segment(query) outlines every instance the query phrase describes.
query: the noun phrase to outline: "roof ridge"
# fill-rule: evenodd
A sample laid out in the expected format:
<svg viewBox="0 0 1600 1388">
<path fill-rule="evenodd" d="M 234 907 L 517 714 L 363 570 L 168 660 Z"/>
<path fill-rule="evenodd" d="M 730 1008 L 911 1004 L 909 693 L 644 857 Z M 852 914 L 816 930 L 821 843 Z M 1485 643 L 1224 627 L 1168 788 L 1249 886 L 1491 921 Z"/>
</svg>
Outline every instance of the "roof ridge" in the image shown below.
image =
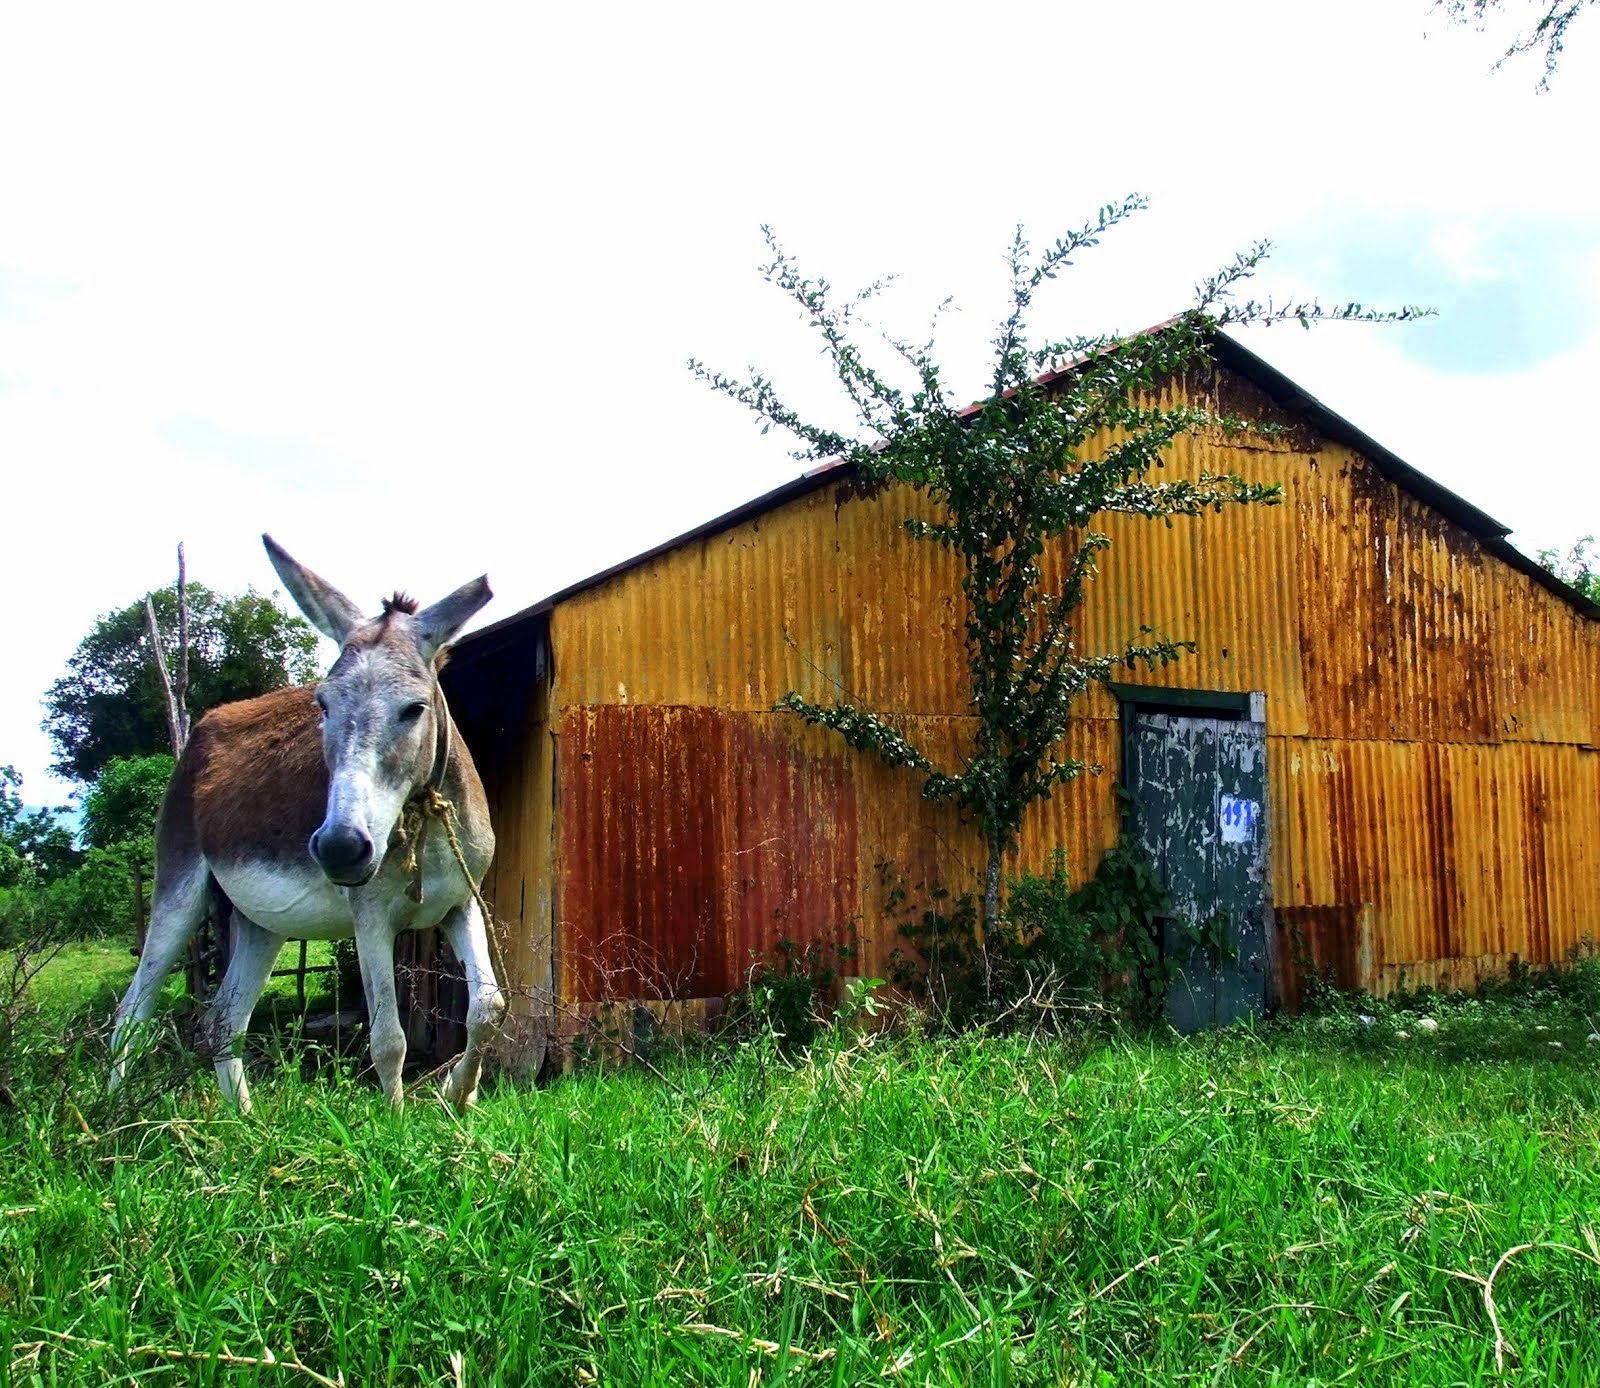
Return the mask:
<svg viewBox="0 0 1600 1388">
<path fill-rule="evenodd" d="M 1257 384 L 1276 406 L 1305 416 L 1323 435 L 1352 448 L 1370 461 L 1384 478 L 1471 534 L 1493 555 L 1523 573 L 1592 620 L 1600 621 L 1600 606 L 1505 539 L 1511 528 L 1404 460 L 1314 397 L 1297 383 L 1220 328 L 1212 328 L 1212 359 Z M 492 638 L 523 622 L 545 616 L 558 604 L 691 542 L 713 536 L 813 491 L 853 468 L 846 459 L 835 457 L 812 466 L 797 477 L 642 552 L 562 588 L 529 607 L 462 637 L 456 646 L 458 659 L 471 655 L 477 648 L 498 645 Z M 1046 386 L 1082 364 L 1075 362 L 1041 373 L 1033 383 Z M 1125 340 L 1158 332 L 1179 320 L 1180 314 L 1137 332 Z M 957 412 L 963 416 L 978 410 L 987 402 L 979 400 Z"/>
</svg>

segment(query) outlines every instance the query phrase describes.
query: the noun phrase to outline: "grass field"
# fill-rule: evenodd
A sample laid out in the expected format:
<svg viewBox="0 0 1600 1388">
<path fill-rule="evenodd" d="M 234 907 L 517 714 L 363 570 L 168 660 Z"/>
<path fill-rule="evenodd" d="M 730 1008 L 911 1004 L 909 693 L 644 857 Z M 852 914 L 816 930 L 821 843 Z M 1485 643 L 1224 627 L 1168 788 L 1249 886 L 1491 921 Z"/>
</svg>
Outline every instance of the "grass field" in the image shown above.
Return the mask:
<svg viewBox="0 0 1600 1388">
<path fill-rule="evenodd" d="M 84 1011 L 96 1016 L 110 1015 L 130 982 L 137 962 L 125 940 L 72 940 L 53 950 L 33 981 L 30 992 L 42 1011 L 51 1019 L 62 1021 Z M 270 980 L 258 1009 L 264 1014 L 284 1014 L 298 1005 L 294 978 L 284 976 Z M 331 1005 L 330 983 L 324 974 L 307 974 L 307 1009 Z M 308 966 L 326 965 L 332 960 L 330 942 L 312 941 L 308 950 Z M 163 998 L 170 1006 L 183 995 L 182 971 L 174 971 L 165 984 Z M 298 961 L 298 943 L 284 946 L 277 965 L 279 971 L 291 969 Z"/>
<path fill-rule="evenodd" d="M 92 1047 L 61 1060 L 0 1121 L 0 1351 L 16 1383 L 139 1383 L 760 1384 L 1474 1383 L 1499 1380 L 1486 1279 L 1505 1333 L 1505 1381 L 1581 1385 L 1600 1377 L 1600 1056 L 1582 1009 L 1537 1000 L 1439 1009 L 1440 1031 L 1423 1036 L 1404 1013 L 1238 1030 L 1188 1041 L 1115 1034 L 1065 1040 L 834 1035 L 791 1064 L 764 1043 L 665 1063 L 665 1074 L 586 1072 L 533 1091 L 500 1085 L 461 1123 L 420 1091 L 400 1117 L 336 1063 L 309 1081 L 292 1062 L 256 1082 L 258 1114 L 243 1121 L 221 1108 L 212 1081 L 169 1050 L 149 1059 L 138 1108 L 104 1100 Z"/>
</svg>

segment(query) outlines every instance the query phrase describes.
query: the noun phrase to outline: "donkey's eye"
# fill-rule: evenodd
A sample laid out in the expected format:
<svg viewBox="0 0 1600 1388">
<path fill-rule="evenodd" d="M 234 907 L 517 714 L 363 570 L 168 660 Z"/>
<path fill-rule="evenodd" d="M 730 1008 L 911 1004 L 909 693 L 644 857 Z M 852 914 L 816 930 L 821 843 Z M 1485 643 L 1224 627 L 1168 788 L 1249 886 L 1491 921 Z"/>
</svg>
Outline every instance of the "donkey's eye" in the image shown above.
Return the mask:
<svg viewBox="0 0 1600 1388">
<path fill-rule="evenodd" d="M 407 723 L 416 722 L 427 709 L 427 704 L 422 702 L 414 702 L 403 707 L 400 711 L 399 717 L 402 722 Z"/>
<path fill-rule="evenodd" d="M 328 707 L 326 697 L 319 691 L 315 696 L 315 700 L 321 712 L 326 715 L 328 711 Z"/>
</svg>

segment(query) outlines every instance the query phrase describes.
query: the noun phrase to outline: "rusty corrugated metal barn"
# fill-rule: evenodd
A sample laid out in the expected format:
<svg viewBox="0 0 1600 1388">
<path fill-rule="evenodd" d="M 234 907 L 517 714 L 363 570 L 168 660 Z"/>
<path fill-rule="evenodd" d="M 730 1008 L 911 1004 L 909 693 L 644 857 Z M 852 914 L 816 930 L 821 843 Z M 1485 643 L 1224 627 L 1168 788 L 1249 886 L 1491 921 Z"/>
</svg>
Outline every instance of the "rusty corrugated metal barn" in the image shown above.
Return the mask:
<svg viewBox="0 0 1600 1388">
<path fill-rule="evenodd" d="M 856 923 L 864 974 L 882 974 L 896 937 L 885 919 L 882 864 L 908 881 L 971 890 L 981 863 L 976 836 L 918 794 L 921 782 L 772 707 L 790 689 L 819 702 L 843 697 L 897 717 L 919 746 L 953 766 L 969 735 L 955 575 L 944 552 L 905 533 L 906 491 L 856 496 L 839 470 L 824 468 L 662 547 L 464 639 L 446 675 L 451 701 L 489 789 L 500 844 L 490 883 L 503 955 L 535 1048 L 553 995 L 565 1011 L 617 999 L 717 1000 L 741 983 L 754 953 Z M 1114 650 L 1146 624 L 1200 647 L 1151 681 L 1264 712 L 1268 773 L 1264 815 L 1278 986 L 1293 999 L 1296 961 L 1314 960 L 1346 983 L 1384 992 L 1401 983 L 1470 986 L 1514 961 L 1555 962 L 1600 925 L 1600 758 L 1595 713 L 1600 678 L 1598 610 L 1507 544 L 1505 527 L 1394 457 L 1236 342 L 1218 339 L 1215 366 L 1170 388 L 1170 393 L 1285 426 L 1270 438 L 1189 437 L 1167 462 L 1170 476 L 1228 471 L 1284 485 L 1284 502 L 1164 524 L 1133 517 L 1103 518 L 1114 540 L 1081 614 L 1080 646 Z M 1125 708 L 1139 693 L 1093 691 L 1070 727 L 1070 751 L 1104 767 L 1032 811 L 1019 859 L 1037 869 L 1061 845 L 1079 881 L 1117 837 Z"/>
</svg>

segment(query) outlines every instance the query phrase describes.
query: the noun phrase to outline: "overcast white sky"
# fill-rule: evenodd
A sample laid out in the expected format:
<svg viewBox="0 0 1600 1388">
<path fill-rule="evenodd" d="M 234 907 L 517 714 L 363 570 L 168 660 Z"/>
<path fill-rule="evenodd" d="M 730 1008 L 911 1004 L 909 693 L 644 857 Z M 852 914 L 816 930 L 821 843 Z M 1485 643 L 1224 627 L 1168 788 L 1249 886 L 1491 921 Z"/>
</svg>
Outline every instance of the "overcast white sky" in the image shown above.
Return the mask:
<svg viewBox="0 0 1600 1388">
<path fill-rule="evenodd" d="M 1442 317 L 1411 328 L 1276 329 L 1245 340 L 1328 405 L 1507 524 L 1529 550 L 1600 530 L 1600 486 L 1589 416 L 1600 359 L 1599 18 L 1579 21 L 1551 93 L 1535 95 L 1536 59 L 1492 73 L 1496 36 L 1448 30 L 1422 0 L 1098 3 L 510 6 L 74 6 L 0 2 L 0 556 L 13 640 L 0 677 L 0 761 L 18 765 L 30 803 L 63 799 L 69 787 L 49 778 L 39 699 L 96 616 L 172 579 L 174 543 L 185 539 L 192 576 L 225 591 L 275 584 L 257 537 L 263 529 L 362 601 L 403 585 L 427 599 L 486 569 L 497 591 L 488 621 L 764 490 L 796 472 L 781 443 L 687 377 L 688 355 L 738 370 L 755 361 L 820 401 L 808 335 L 755 273 L 765 221 L 812 267 L 842 285 L 897 271 L 890 321 L 913 333 L 949 292 L 962 308 L 941 330 L 949 353 L 977 366 L 1003 291 L 1002 250 L 1019 220 L 1042 242 L 1129 191 L 1149 194 L 1154 207 L 1038 302 L 1042 334 L 1143 326 L 1186 304 L 1195 280 L 1255 238 L 1276 242 L 1262 288 L 1373 303 L 1428 302 Z"/>
</svg>

